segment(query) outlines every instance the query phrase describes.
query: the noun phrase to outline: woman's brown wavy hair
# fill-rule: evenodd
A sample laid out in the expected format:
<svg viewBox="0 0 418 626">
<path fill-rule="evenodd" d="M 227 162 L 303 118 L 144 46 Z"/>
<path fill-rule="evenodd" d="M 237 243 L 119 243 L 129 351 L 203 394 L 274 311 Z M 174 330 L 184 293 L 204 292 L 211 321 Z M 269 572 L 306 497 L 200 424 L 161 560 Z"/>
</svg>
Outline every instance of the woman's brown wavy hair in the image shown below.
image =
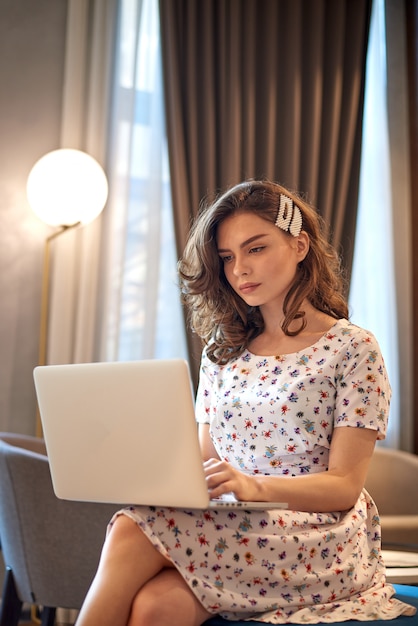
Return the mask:
<svg viewBox="0 0 418 626">
<path fill-rule="evenodd" d="M 221 195 L 211 204 L 201 209 L 191 229 L 183 256 L 178 265 L 183 300 L 188 308 L 191 327 L 207 345 L 208 356 L 215 363 L 224 364 L 242 353 L 254 338 L 263 332 L 264 324 L 259 307 L 248 306 L 242 298 L 233 291 L 225 277 L 223 265 L 217 250 L 217 228 L 223 220 L 235 214 L 246 212 L 253 213 L 274 224 L 277 217 L 281 193 L 287 195 L 298 205 L 302 214 L 302 229 L 308 234 L 310 243 L 309 250 L 304 260 L 299 264 L 295 279 L 285 299 L 283 312 L 285 317 L 282 328 L 286 335 L 297 335 L 306 325 L 302 302 L 307 300 L 317 309 L 337 319 L 348 317 L 348 308 L 344 293 L 344 283 L 339 257 L 326 238 L 324 224 L 318 212 L 297 195 L 276 183 L 268 181 L 250 181 L 236 185 Z M 290 331 L 289 327 L 294 320 L 300 320 L 298 329 Z"/>
</svg>

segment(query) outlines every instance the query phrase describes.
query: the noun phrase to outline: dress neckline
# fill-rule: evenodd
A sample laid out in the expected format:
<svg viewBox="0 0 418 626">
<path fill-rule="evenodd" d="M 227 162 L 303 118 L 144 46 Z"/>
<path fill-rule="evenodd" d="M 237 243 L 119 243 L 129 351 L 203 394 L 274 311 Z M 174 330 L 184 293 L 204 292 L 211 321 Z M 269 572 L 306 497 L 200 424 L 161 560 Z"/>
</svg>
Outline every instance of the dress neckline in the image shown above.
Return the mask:
<svg viewBox="0 0 418 626">
<path fill-rule="evenodd" d="M 319 344 L 331 333 L 335 332 L 337 326 L 342 324 L 345 326 L 350 323 L 349 321 L 344 318 L 341 318 L 336 320 L 334 324 L 326 331 L 314 342 L 306 347 L 296 351 L 292 352 L 286 352 L 278 354 L 265 355 L 261 355 L 254 352 L 247 348 L 243 352 L 247 353 L 256 358 L 272 359 L 276 359 L 289 356 L 300 354 L 312 349 Z"/>
</svg>

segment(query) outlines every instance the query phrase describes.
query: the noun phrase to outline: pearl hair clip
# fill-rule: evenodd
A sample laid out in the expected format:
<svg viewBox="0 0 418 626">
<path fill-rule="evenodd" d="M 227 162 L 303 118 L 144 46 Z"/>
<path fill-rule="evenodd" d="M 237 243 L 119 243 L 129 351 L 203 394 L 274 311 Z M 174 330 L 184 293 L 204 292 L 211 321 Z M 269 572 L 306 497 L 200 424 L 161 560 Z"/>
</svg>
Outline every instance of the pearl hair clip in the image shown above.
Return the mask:
<svg viewBox="0 0 418 626">
<path fill-rule="evenodd" d="M 289 232 L 292 236 L 296 237 L 300 234 L 302 227 L 302 215 L 300 209 L 293 201 L 293 200 L 284 194 L 280 194 L 280 201 L 278 213 L 275 224 L 277 226 L 286 232 Z"/>
</svg>

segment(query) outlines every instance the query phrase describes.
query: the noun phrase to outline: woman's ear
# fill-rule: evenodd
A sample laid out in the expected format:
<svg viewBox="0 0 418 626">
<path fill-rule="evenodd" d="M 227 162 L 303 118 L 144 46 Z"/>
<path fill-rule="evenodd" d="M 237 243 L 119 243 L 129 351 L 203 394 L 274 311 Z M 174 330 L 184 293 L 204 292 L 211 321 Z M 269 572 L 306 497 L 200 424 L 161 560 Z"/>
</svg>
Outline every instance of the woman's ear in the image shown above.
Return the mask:
<svg viewBox="0 0 418 626">
<path fill-rule="evenodd" d="M 309 236 L 306 232 L 302 230 L 296 239 L 297 247 L 297 252 L 299 257 L 299 261 L 303 261 L 309 251 L 310 243 Z"/>
</svg>

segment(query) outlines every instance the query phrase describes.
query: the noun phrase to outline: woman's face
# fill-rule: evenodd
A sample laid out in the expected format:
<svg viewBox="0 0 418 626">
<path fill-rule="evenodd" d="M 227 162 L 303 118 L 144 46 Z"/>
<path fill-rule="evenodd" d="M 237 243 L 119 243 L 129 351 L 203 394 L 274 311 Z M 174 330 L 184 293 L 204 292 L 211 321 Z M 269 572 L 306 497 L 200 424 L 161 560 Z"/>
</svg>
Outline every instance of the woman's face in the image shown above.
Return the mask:
<svg viewBox="0 0 418 626">
<path fill-rule="evenodd" d="M 282 311 L 284 299 L 293 282 L 297 269 L 298 263 L 304 259 L 309 249 L 309 242 L 307 234 L 303 231 L 298 237 L 289 236 L 274 224 L 253 213 L 245 212 L 235 214 L 227 218 L 218 226 L 217 237 L 218 253 L 223 263 L 225 276 L 234 291 L 250 306 L 258 306 L 262 308 L 268 306 L 279 306 Z"/>
</svg>

